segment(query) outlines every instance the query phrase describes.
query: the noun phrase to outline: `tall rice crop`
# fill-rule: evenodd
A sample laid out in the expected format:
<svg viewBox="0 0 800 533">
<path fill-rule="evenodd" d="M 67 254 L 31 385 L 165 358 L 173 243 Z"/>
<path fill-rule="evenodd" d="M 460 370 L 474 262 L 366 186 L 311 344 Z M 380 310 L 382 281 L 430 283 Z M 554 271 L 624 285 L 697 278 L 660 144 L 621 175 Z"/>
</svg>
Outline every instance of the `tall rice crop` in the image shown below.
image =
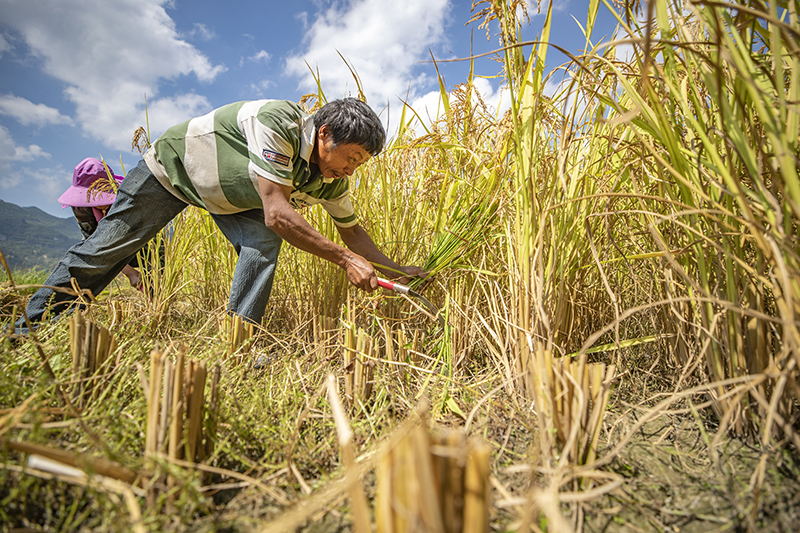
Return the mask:
<svg viewBox="0 0 800 533">
<path fill-rule="evenodd" d="M 603 102 L 624 118 L 642 155 L 640 172 L 632 173 L 631 187 L 639 191 L 652 191 L 662 198 L 643 198 L 640 202 L 655 244 L 664 257 L 664 297 L 672 301 L 663 316 L 666 329 L 676 335 L 675 347 L 687 364 L 704 359 L 707 376 L 713 382 L 769 371 L 774 377 L 770 384 L 730 398 L 725 387 L 715 388 L 716 408 L 722 421 L 737 433 L 753 433 L 761 426 L 765 440 L 770 437 L 774 420 L 785 420 L 792 407 L 791 394 L 784 394 L 787 386 L 794 388 L 798 350 L 797 311 L 800 307 L 797 236 L 798 198 L 798 135 L 800 122 L 800 80 L 797 38 L 800 34 L 795 2 L 766 6 L 746 2 L 722 5 L 711 2 L 683 4 L 660 1 L 651 3 L 646 22 L 624 29 L 638 38 L 641 75 L 633 78 L 612 63 L 607 63 L 620 87 L 620 97 L 599 95 Z"/>
<path fill-rule="evenodd" d="M 606 350 L 663 340 L 684 370 L 674 386 L 680 388 L 693 375 L 716 382 L 770 371 L 771 383 L 731 397 L 731 388 L 717 386 L 711 396 L 723 426 L 739 433 L 754 433 L 761 426 L 765 440 L 776 421 L 786 427 L 796 387 L 798 279 L 797 222 L 798 99 L 797 48 L 798 24 L 795 3 L 761 9 L 754 4 L 650 2 L 649 19 L 637 23 L 633 7 L 616 16 L 626 43 L 633 43 L 634 59 L 616 58 L 621 41 L 598 47 L 591 39 L 600 1 L 590 2 L 585 52 L 562 67 L 567 79 L 555 92 L 547 90 L 555 75 L 545 77 L 552 4 L 548 7 L 542 32 L 535 42 L 520 44 L 517 2 L 495 3 L 481 14 L 500 21 L 505 73 L 512 103 L 503 139 L 509 172 L 508 209 L 503 210 L 508 273 L 505 284 L 483 287 L 490 308 L 481 311 L 486 341 L 513 387 L 531 397 L 537 377 L 529 365 L 536 344 L 565 355 L 578 349 L 582 362 L 594 342 L 606 337 Z"/>
</svg>

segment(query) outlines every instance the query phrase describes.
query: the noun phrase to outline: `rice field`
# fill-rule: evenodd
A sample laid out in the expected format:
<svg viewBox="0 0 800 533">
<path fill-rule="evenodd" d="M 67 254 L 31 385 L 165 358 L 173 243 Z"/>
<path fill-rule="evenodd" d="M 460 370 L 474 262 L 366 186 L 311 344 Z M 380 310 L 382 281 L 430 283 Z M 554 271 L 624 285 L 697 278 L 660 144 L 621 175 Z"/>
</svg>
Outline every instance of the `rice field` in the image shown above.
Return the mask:
<svg viewBox="0 0 800 533">
<path fill-rule="evenodd" d="M 223 313 L 237 255 L 204 212 L 190 207 L 175 220 L 172 237 L 164 240 L 164 269 L 151 268 L 145 297 L 117 280 L 81 313 L 43 327 L 27 340 L 13 340 L 7 329 L 44 273 L 6 272 L 0 295 L 0 315 L 5 332 L 0 350 L 0 524 L 3 531 L 345 531 L 363 532 L 614 531 L 795 531 L 800 520 L 798 419 L 800 343 L 800 179 L 800 26 L 797 1 L 590 2 L 585 21 L 586 49 L 553 71 L 549 66 L 565 57 L 548 45 L 551 3 L 540 6 L 547 18 L 536 42 L 519 42 L 520 29 L 527 21 L 524 1 L 476 2 L 473 25 L 496 20 L 501 30 L 497 59 L 511 108 L 500 115 L 483 102 L 472 80 L 441 80 L 442 110 L 431 123 L 419 123 L 417 109 L 404 108 L 399 130 L 382 153 L 359 169 L 351 187 L 358 214 L 377 244 L 400 263 L 424 265 L 432 277 L 417 290 L 441 309 L 444 327 L 417 301 L 385 291 L 358 293 L 336 267 L 285 246 L 264 324 L 251 328 Z M 599 43 L 591 34 L 600 9 L 616 14 L 616 40 Z M 325 236 L 337 238 L 326 213 L 308 209 L 302 213 Z M 304 102 L 310 107 L 326 98 L 322 87 Z M 157 244 L 149 256 L 159 265 Z"/>
</svg>

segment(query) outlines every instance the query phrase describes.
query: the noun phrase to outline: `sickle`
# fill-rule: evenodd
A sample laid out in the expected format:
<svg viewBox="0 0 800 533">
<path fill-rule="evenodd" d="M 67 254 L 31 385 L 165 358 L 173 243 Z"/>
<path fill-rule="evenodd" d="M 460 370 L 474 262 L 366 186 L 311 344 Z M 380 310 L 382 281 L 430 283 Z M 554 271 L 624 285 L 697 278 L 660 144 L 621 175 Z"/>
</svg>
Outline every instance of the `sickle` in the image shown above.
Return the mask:
<svg viewBox="0 0 800 533">
<path fill-rule="evenodd" d="M 410 296 L 418 300 L 436 317 L 443 329 L 445 328 L 445 321 L 441 314 L 439 309 L 427 299 L 407 286 L 378 277 L 378 284 L 382 287 L 398 293 Z"/>
</svg>

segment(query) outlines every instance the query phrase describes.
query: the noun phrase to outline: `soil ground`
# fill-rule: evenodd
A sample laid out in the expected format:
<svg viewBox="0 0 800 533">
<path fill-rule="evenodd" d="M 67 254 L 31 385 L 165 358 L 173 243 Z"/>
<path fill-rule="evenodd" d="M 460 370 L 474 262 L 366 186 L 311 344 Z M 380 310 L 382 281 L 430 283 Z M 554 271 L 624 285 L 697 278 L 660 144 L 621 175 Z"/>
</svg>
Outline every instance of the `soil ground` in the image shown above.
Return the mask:
<svg viewBox="0 0 800 533">
<path fill-rule="evenodd" d="M 791 448 L 764 450 L 757 444 L 743 439 L 725 438 L 711 451 L 714 434 L 709 429 L 713 422 L 704 423 L 702 430 L 692 415 L 665 415 L 644 425 L 605 470 L 623 476 L 625 484 L 608 494 L 581 504 L 562 504 L 562 510 L 576 531 L 593 533 L 662 532 L 666 533 L 759 532 L 793 533 L 800 530 L 800 456 Z M 524 495 L 531 482 L 530 474 L 514 473 L 513 465 L 530 452 L 532 435 L 514 431 L 494 442 L 493 473 L 504 487 L 517 496 Z M 305 533 L 351 532 L 347 500 L 339 498 L 299 529 Z M 211 523 L 206 522 L 204 531 L 252 531 L 254 524 L 251 505 L 258 507 L 258 502 L 234 502 Z M 491 513 L 491 531 L 499 532 L 512 531 L 517 518 L 512 511 L 493 506 Z M 635 422 L 630 412 L 615 417 L 620 435 Z M 261 524 L 268 524 L 270 515 L 279 515 L 281 510 L 261 508 Z M 373 496 L 374 480 L 370 474 L 364 481 L 369 496 Z M 548 523 L 542 516 L 535 522 L 543 531 Z M 758 479 L 759 464 L 763 465 L 763 477 Z M 497 491 L 492 491 L 495 502 L 501 498 Z M 240 520 L 249 513 L 250 519 Z"/>
</svg>

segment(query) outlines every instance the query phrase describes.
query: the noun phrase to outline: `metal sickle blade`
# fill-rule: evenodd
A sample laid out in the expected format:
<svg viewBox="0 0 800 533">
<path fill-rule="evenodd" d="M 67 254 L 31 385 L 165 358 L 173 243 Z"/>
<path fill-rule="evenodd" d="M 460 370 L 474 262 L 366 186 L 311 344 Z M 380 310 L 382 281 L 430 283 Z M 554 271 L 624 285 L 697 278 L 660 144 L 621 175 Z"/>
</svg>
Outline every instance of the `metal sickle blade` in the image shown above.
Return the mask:
<svg viewBox="0 0 800 533">
<path fill-rule="evenodd" d="M 431 302 L 429 300 L 407 286 L 378 277 L 378 282 L 379 286 L 399 293 L 408 295 L 416 299 L 424 305 L 437 319 L 442 328 L 444 329 L 446 324 L 444 319 L 441 314 L 440 310 Z"/>
</svg>

